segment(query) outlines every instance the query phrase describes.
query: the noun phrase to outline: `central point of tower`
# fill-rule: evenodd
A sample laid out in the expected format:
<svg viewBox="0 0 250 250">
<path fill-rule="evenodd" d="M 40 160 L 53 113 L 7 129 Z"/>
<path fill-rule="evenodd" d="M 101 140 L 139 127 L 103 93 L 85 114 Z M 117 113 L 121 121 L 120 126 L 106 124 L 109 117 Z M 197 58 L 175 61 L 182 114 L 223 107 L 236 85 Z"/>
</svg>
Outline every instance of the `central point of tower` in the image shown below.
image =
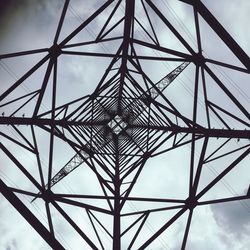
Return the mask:
<svg viewBox="0 0 250 250">
<path fill-rule="evenodd" d="M 118 135 L 119 133 L 120 135 L 121 131 L 127 127 L 127 123 L 122 120 L 119 115 L 116 115 L 108 124 L 108 126 L 112 129 L 114 133 Z"/>
</svg>

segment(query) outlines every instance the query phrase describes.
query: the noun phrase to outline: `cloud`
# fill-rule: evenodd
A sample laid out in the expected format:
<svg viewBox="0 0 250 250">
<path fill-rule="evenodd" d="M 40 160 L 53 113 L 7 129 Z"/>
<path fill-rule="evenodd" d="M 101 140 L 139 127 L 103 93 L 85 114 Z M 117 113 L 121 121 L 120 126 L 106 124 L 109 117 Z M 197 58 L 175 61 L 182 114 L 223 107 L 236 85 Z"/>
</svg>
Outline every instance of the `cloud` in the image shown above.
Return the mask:
<svg viewBox="0 0 250 250">
<path fill-rule="evenodd" d="M 248 20 L 249 15 L 250 3 L 249 1 L 243 0 L 238 0 L 237 3 L 237 7 L 235 6 L 236 2 L 234 1 L 223 0 L 217 1 L 216 2 L 207 0 L 203 0 L 204 3 L 207 7 L 213 14 L 217 18 L 230 34 L 240 45 L 247 53 L 250 53 L 249 44 L 250 39 L 250 35 L 248 31 L 247 33 L 245 29 L 246 20 Z M 232 23 L 232 19 L 233 17 L 233 21 Z"/>
<path fill-rule="evenodd" d="M 250 233 L 250 217 L 249 215 L 250 211 L 250 207 L 249 209 L 250 202 L 244 201 L 242 202 L 233 202 L 229 204 L 217 205 L 211 206 L 211 209 L 213 213 L 215 219 L 218 225 L 236 238 L 240 239 L 244 238 L 245 235 L 249 235 Z"/>
<path fill-rule="evenodd" d="M 7 244 L 6 249 L 7 250 L 18 250 L 17 246 L 17 242 L 16 239 L 13 239 Z"/>
<path fill-rule="evenodd" d="M 49 250 L 48 246 L 46 243 L 34 230 L 25 220 L 15 209 L 1 194 L 0 199 L 0 236 L 1 234 L 0 241 L 0 249 L 7 250 L 33 250 L 35 245 L 37 250 Z"/>
<path fill-rule="evenodd" d="M 50 46 L 54 35 L 59 18 L 59 10 L 62 6 L 63 1 L 56 1 L 52 0 L 48 1 L 30 0 L 16 1 L 12 0 L 2 5 L 2 18 L 0 22 L 4 23 L 2 33 L 6 35 L 4 38 L 5 44 L 0 49 L 18 49 L 21 43 L 21 48 L 25 48 L 30 49 L 30 46 L 38 47 L 43 46 Z M 230 204 L 226 206 L 217 206 L 212 208 L 212 215 L 204 213 L 199 217 L 194 217 L 194 221 L 198 221 L 196 230 L 193 233 L 194 237 L 189 241 L 188 250 L 207 250 L 216 249 L 225 250 L 227 245 L 236 250 L 246 250 L 249 243 L 247 236 L 249 229 L 249 221 L 246 213 L 242 213 L 241 207 L 235 207 Z M 185 199 L 187 195 L 183 190 L 187 188 L 189 165 L 189 149 L 184 148 L 183 151 L 177 151 L 183 155 L 176 160 L 177 154 L 161 156 L 150 164 L 150 170 L 140 176 L 140 180 L 144 178 L 138 191 L 139 192 L 143 191 L 144 196 L 147 190 L 152 196 L 161 195 L 164 197 L 172 195 L 174 196 L 183 195 Z M 2 205 L 8 202 L 2 202 L 0 209 L 0 228 L 2 239 L 0 239 L 0 246 L 4 249 L 32 250 L 33 244 L 38 241 L 37 248 L 48 249 L 46 245 L 42 245 L 33 231 L 27 229 L 28 224 L 13 213 L 13 208 L 8 215 L 7 211 L 9 206 Z M 83 64 L 80 60 L 74 60 L 75 64 L 63 65 L 65 67 L 60 68 L 64 73 L 60 83 L 63 87 L 64 93 L 72 92 L 73 86 L 72 81 L 78 83 L 84 81 L 84 86 L 78 86 L 79 90 L 77 94 L 82 94 L 82 88 L 88 89 L 89 85 L 96 82 L 92 77 L 96 78 L 96 66 L 89 60 Z M 73 7 L 77 9 L 81 15 L 85 15 L 97 7 L 95 2 L 90 0 L 84 2 L 87 7 L 81 8 L 79 1 L 75 1 Z M 80 174 L 76 179 L 72 189 L 88 192 L 93 191 L 90 181 L 83 184 Z M 74 238 L 64 226 L 58 222 L 59 233 L 67 234 L 69 244 L 74 244 Z M 234 239 L 242 239 L 241 245 L 229 245 L 229 236 L 226 234 L 233 235 Z M 209 220 L 218 222 L 214 230 L 211 225 L 206 227 L 204 225 L 209 224 Z M 189 15 L 185 15 L 185 8 L 183 8 L 181 13 L 186 19 L 186 23 L 190 22 Z M 66 35 L 72 30 L 69 24 L 65 30 Z M 150 65 L 157 76 L 159 69 Z M 177 98 L 175 102 L 181 102 L 183 98 Z M 73 215 L 76 211 L 72 209 L 69 214 Z M 69 13 L 69 18 L 75 18 L 73 14 Z M 182 93 L 178 92 L 178 97 L 182 96 Z M 213 48 L 214 53 L 219 52 Z M 164 172 L 166 179 L 162 178 Z M 174 183 L 178 188 L 173 188 Z M 71 155 L 67 151 L 66 156 Z M 39 153 L 46 155 L 43 151 Z M 162 171 L 155 171 L 160 168 Z M 79 25 L 79 19 L 76 23 Z M 180 250 L 179 246 L 176 250 Z M 44 144 L 45 147 L 49 144 Z M 86 82 L 88 78 L 90 81 Z M 187 152 L 186 156 L 183 154 Z"/>
<path fill-rule="evenodd" d="M 58 11 L 61 11 L 63 4 L 63 2 L 59 0 L 53 1 L 26 0 L 22 1 L 11 1 L 7 3 L 3 4 L 2 15 L 0 15 L 0 32 L 1 36 L 0 47 L 0 51 L 3 53 L 14 51 L 18 51 L 30 49 L 34 48 L 45 47 L 52 44 L 51 43 L 53 40 L 54 35 L 59 19 Z"/>
</svg>

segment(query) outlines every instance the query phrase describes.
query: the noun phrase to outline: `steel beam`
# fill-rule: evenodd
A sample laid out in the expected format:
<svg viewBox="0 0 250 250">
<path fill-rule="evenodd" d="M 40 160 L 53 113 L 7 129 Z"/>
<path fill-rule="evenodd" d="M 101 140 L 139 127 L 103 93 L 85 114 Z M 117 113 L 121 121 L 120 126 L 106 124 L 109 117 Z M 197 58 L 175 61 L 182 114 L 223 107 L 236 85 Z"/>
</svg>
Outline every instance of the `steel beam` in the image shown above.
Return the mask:
<svg viewBox="0 0 250 250">
<path fill-rule="evenodd" d="M 52 249 L 56 249 L 61 250 L 65 249 L 52 235 L 48 230 L 36 217 L 23 203 L 11 190 L 0 178 L 0 190 L 3 195 L 15 208 L 25 219 L 38 233 L 51 247 Z"/>
<path fill-rule="evenodd" d="M 193 6 L 208 24 L 223 41 L 239 60 L 246 68 L 250 74 L 250 61 L 249 57 L 245 52 L 239 45 L 226 30 L 218 21 L 213 15 L 200 0 L 180 0 L 178 1 L 184 2 Z"/>
</svg>

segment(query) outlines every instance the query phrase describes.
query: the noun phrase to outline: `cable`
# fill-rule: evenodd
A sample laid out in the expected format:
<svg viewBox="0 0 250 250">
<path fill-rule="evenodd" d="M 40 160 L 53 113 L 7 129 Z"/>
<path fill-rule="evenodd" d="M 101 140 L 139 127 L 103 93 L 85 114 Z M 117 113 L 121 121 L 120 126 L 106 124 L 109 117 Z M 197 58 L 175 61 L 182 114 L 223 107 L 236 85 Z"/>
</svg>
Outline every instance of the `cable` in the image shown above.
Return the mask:
<svg viewBox="0 0 250 250">
<path fill-rule="evenodd" d="M 161 235 L 158 238 L 157 236 L 157 240 L 161 243 L 162 247 L 164 247 L 164 249 L 167 249 L 172 250 L 172 249 L 166 241 L 166 240 L 163 239 Z M 154 234 L 156 230 L 154 228 L 147 220 L 145 223 L 150 232 Z M 139 211 L 133 203 L 129 202 L 127 202 L 128 204 L 132 209 L 133 210 L 137 212 Z"/>
<path fill-rule="evenodd" d="M 12 78 L 16 81 L 18 81 L 19 78 L 16 74 L 4 61 L 0 59 L 0 65 Z M 21 87 L 26 93 L 29 93 L 33 91 L 27 86 L 26 86 L 24 82 L 22 82 Z M 45 104 L 41 103 L 41 107 L 44 111 L 49 110 L 49 109 Z"/>
<path fill-rule="evenodd" d="M 177 21 L 184 33 L 186 33 L 189 37 L 193 44 L 197 47 L 196 40 L 191 33 L 184 22 L 183 22 L 174 10 L 170 5 L 169 3 L 163 0 L 162 3 L 168 8 L 170 12 L 173 16 L 176 21 Z M 220 68 L 216 65 L 212 64 L 213 67 L 222 75 L 229 80 L 231 85 L 237 90 L 246 101 L 250 103 L 250 96 L 238 86 L 234 80 L 221 68 Z M 203 49 L 203 53 L 209 58 L 209 56 Z"/>
<path fill-rule="evenodd" d="M 221 181 L 224 186 L 229 192 L 231 194 L 234 196 L 239 196 L 239 195 L 234 189 L 225 179 L 221 179 Z M 205 163 L 210 167 L 208 169 L 217 177 L 219 174 L 220 173 L 216 170 L 214 168 L 210 163 Z M 242 206 L 246 209 L 246 211 L 250 213 L 250 207 L 245 201 L 241 200 L 239 201 Z M 195 149 L 195 153 L 196 159 L 199 159 L 199 155 Z M 190 148 L 192 147 L 190 146 L 192 145 L 188 144 Z"/>
</svg>

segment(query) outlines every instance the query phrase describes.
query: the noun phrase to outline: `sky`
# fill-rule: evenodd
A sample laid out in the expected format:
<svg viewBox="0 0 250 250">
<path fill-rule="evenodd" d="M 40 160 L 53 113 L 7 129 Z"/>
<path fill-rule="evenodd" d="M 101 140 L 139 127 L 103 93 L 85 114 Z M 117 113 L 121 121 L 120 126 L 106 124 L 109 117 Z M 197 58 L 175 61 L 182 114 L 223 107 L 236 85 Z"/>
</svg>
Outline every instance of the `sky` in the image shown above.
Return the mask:
<svg viewBox="0 0 250 250">
<path fill-rule="evenodd" d="M 43 48 L 48 48 L 52 45 L 63 4 L 63 0 L 26 0 L 18 1 L 0 1 L 0 54 Z M 250 240 L 248 236 L 250 232 L 250 201 L 245 201 L 199 206 L 194 212 L 186 250 L 209 250 L 214 249 L 247 250 L 250 246 Z M 188 179 L 190 156 L 190 143 L 178 149 L 149 159 L 130 196 L 186 199 L 188 192 Z M 82 56 L 62 55 L 58 61 L 58 93 L 56 105 L 61 105 L 93 92 L 111 59 L 95 58 Z M 42 239 L 8 202 L 1 194 L 0 199 L 0 249 L 9 250 L 51 249 Z M 249 19 L 250 4 L 248 0 L 227 0 L 215 1 L 203 0 L 203 2 L 244 50 L 249 54 L 250 34 L 246 30 L 246 24 Z M 245 195 L 250 183 L 249 167 L 250 159 L 248 155 L 241 163 L 200 199 L 202 201 Z M 157 5 L 162 12 L 187 41 L 196 52 L 197 50 L 193 12 L 190 6 L 175 0 L 158 1 Z M 191 63 L 178 78 L 175 85 L 171 86 L 164 94 L 185 117 L 192 117 L 192 107 L 195 66 Z M 96 177 L 84 163 L 83 166 L 55 186 L 53 192 L 64 193 L 101 194 L 101 189 L 96 183 Z M 201 37 L 204 57 L 235 65 L 243 69 L 243 66 L 200 16 Z M 207 63 L 247 111 L 250 107 L 249 88 L 249 74 L 214 65 Z M 35 55 L 18 57 L 0 60 L 0 88 L 1 94 L 47 53 L 40 53 Z M 220 159 L 212 161 L 204 165 L 198 190 L 201 190 L 210 182 L 247 148 L 249 148 L 249 140 L 231 140 L 220 152 L 225 154 L 231 150 L 241 147 L 245 148 Z M 104 1 L 72 0 L 69 7 L 59 39 L 60 42 L 94 12 Z M 179 250 L 188 214 L 187 212 L 146 249 L 155 250 L 166 249 Z M 55 228 L 56 236 L 66 249 L 89 249 L 85 242 L 68 226 L 57 211 L 51 205 L 51 211 Z M 36 192 L 38 191 L 20 172 L 1 150 L 0 177 L 10 186 Z M 249 121 L 230 100 L 210 77 L 206 74 L 209 100 L 249 124 Z M 164 47 L 187 53 L 187 51 L 150 9 L 149 14 L 152 18 L 160 44 Z M 156 213 L 149 217 L 133 248 L 136 249 L 171 217 L 175 211 Z M 38 180 L 39 178 L 35 156 L 2 136 L 1 141 L 31 173 Z M 142 68 L 155 83 L 180 64 L 179 62 L 150 62 L 141 60 Z M 24 94 L 37 90 L 42 83 L 46 68 L 46 63 L 30 77 L 0 104 Z M 95 238 L 87 213 L 81 209 L 59 203 L 91 239 Z M 108 10 L 94 20 L 87 28 L 69 42 L 69 44 L 94 39 L 108 16 Z M 53 170 L 54 175 L 74 154 L 72 148 L 55 138 L 55 146 Z M 49 134 L 38 127 L 35 131 L 37 137 L 44 175 L 47 176 Z M 44 203 L 38 199 L 30 204 L 31 197 L 17 195 L 41 221 L 48 228 Z M 121 41 L 116 41 L 99 45 L 71 48 L 67 50 L 108 53 L 115 53 Z M 207 123 L 204 108 L 204 89 L 199 87 L 198 123 L 206 127 Z M 157 205 L 134 202 L 129 202 L 124 208 L 124 212 L 133 212 Z M 50 78 L 48 88 L 42 101 L 41 113 L 50 109 L 52 80 Z M 148 31 L 152 33 L 138 0 L 135 14 Z M 226 140 L 213 138 L 208 142 L 207 157 Z M 225 115 L 225 118 L 232 129 L 249 129 L 249 127 Z M 160 52 L 155 52 L 138 45 L 135 47 L 140 55 L 148 55 L 167 56 Z M 1 132 L 23 142 L 13 128 L 0 125 Z M 29 117 L 32 113 L 34 102 L 30 103 L 14 115 Z M 138 24 L 135 29 L 135 39 L 151 41 Z M 105 249 L 111 249 L 111 239 L 98 227 Z M 0 106 L 0 112 L 7 116 L 15 110 L 16 105 Z M 216 115 L 211 115 L 212 128 L 225 128 Z M 98 218 L 112 231 L 110 216 L 97 214 Z M 197 165 L 204 140 L 200 139 L 196 145 L 195 162 Z M 24 126 L 17 127 L 31 140 L 31 130 Z M 88 201 L 86 203 L 107 208 L 107 203 Z M 159 150 L 164 150 L 171 146 L 172 139 L 160 146 Z M 122 248 L 126 249 L 131 233 L 122 241 Z M 113 30 L 113 35 L 122 35 L 122 30 L 120 26 Z M 120 7 L 115 18 L 121 18 L 124 8 Z M 133 221 L 132 219 L 122 219 L 124 227 Z M 159 97 L 159 102 L 165 104 L 163 98 Z M 146 85 L 139 83 L 144 89 Z"/>
</svg>

